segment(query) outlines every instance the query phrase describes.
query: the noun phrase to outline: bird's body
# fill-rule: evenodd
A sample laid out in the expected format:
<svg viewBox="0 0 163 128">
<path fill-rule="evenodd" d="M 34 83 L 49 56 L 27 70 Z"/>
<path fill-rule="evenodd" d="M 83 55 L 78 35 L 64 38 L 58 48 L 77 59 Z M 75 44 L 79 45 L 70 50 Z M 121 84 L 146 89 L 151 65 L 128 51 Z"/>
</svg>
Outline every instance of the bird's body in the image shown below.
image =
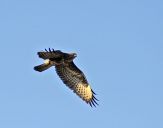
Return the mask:
<svg viewBox="0 0 163 128">
<path fill-rule="evenodd" d="M 73 59 L 76 57 L 76 53 L 64 53 L 59 50 L 51 50 L 50 48 L 48 52 L 45 48 L 45 51 L 38 52 L 38 56 L 46 61 L 42 64 L 34 67 L 35 70 L 41 72 L 51 67 L 51 66 L 55 66 L 56 71 L 58 75 L 66 86 L 67 86 L 71 89 L 81 98 L 87 103 L 88 103 L 92 106 L 93 104 L 94 106 L 98 105 L 96 101 L 98 100 L 94 97 L 95 94 L 88 83 L 88 82 L 83 72 L 74 64 Z"/>
</svg>

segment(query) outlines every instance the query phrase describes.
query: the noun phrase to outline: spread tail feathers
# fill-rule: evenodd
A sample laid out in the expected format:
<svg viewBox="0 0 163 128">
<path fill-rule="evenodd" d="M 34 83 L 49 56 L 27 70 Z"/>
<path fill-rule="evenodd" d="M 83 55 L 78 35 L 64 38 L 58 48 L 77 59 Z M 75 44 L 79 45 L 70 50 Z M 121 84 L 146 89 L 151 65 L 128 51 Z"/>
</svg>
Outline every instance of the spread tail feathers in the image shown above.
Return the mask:
<svg viewBox="0 0 163 128">
<path fill-rule="evenodd" d="M 44 64 L 46 63 L 39 65 L 34 67 L 34 70 L 41 72 L 45 70 L 46 70 L 52 66 L 51 64 Z"/>
</svg>

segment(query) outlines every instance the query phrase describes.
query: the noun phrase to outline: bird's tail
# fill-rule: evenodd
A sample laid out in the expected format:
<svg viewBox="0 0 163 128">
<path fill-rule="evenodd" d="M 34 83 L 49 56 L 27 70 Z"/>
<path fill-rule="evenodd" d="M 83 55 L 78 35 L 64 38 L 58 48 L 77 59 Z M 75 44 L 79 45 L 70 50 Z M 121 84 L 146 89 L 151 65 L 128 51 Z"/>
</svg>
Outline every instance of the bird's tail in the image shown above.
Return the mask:
<svg viewBox="0 0 163 128">
<path fill-rule="evenodd" d="M 39 72 L 43 72 L 42 71 L 46 70 L 52 66 L 54 65 L 44 63 L 44 64 L 39 65 L 34 67 L 34 71 L 35 70 Z"/>
</svg>

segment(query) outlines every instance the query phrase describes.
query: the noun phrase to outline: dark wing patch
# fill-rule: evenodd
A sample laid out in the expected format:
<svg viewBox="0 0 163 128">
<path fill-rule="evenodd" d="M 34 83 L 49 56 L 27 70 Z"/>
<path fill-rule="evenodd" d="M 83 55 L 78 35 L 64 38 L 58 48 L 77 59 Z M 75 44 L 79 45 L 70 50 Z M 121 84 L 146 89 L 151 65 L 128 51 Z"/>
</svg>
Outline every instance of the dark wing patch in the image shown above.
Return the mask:
<svg viewBox="0 0 163 128">
<path fill-rule="evenodd" d="M 69 66 L 66 66 L 63 64 L 59 65 L 56 65 L 56 71 L 59 76 L 64 83 L 70 88 L 71 88 L 71 89 L 75 86 L 80 82 L 82 78 L 81 74 L 75 71 L 76 70 L 71 70 Z"/>
<path fill-rule="evenodd" d="M 49 47 L 49 50 L 45 49 L 45 51 L 38 52 L 38 56 L 43 59 L 57 58 L 61 57 L 63 54 L 60 50 L 56 50 L 52 49 L 52 51 Z"/>
<path fill-rule="evenodd" d="M 95 94 L 90 87 L 90 86 L 87 81 L 85 76 L 81 70 L 77 68 L 77 66 L 72 62 L 67 64 L 56 65 L 56 71 L 59 76 L 64 83 L 71 89 L 81 98 L 87 103 L 91 105 L 89 106 L 94 106 L 98 105 L 96 101 L 99 101 L 95 98 L 94 94 L 95 96 Z"/>
</svg>

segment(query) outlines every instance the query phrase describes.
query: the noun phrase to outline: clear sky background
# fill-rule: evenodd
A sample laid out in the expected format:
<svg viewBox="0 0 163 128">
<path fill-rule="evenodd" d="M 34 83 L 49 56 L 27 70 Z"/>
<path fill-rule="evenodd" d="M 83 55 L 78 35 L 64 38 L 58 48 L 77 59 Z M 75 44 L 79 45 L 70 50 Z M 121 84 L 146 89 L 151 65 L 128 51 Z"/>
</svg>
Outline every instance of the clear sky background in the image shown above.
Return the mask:
<svg viewBox="0 0 163 128">
<path fill-rule="evenodd" d="M 163 0 L 157 0 L 82 0 L 80 1 L 72 0 L 0 0 L 0 53 L 1 57 L 0 64 L 0 128 L 89 128 L 163 128 Z M 40 73 L 33 70 L 34 66 L 42 63 L 42 60 L 38 58 L 37 52 L 49 47 L 67 52 L 76 52 L 79 56 L 74 60 L 76 64 L 85 74 L 94 91 L 98 94 L 97 96 L 100 105 L 96 108 L 92 108 L 84 102 L 65 86 L 56 74 L 54 68 L 52 68 L 44 72 Z"/>
</svg>

